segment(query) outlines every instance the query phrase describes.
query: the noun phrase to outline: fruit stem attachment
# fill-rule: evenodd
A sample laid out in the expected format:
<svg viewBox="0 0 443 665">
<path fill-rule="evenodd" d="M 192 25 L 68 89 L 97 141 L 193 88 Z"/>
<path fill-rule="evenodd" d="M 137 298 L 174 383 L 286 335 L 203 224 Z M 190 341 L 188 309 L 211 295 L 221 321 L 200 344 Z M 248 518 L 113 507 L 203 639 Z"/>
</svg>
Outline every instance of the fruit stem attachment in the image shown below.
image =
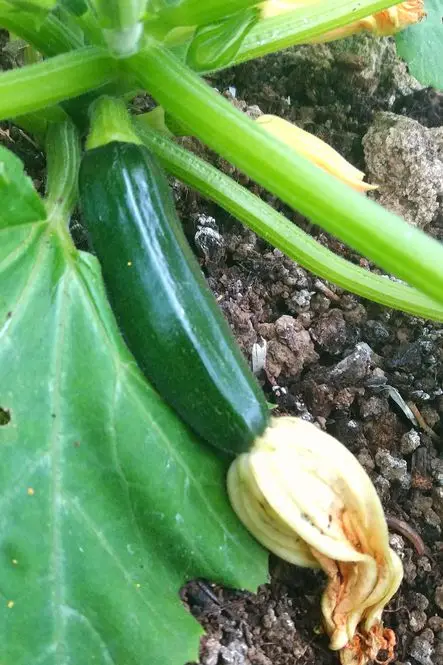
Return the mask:
<svg viewBox="0 0 443 665">
<path fill-rule="evenodd" d="M 123 101 L 109 96 L 102 96 L 93 102 L 90 108 L 90 113 L 91 129 L 86 142 L 86 149 L 90 150 L 114 141 L 141 144 L 142 142 L 133 129 L 130 116 Z"/>
</svg>

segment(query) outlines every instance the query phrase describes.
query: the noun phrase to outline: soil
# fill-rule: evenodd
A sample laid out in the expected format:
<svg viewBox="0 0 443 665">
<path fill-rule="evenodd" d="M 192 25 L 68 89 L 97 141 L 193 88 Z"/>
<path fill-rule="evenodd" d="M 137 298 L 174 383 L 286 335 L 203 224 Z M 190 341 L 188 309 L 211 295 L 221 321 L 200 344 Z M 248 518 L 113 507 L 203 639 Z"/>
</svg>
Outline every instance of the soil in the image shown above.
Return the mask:
<svg viewBox="0 0 443 665">
<path fill-rule="evenodd" d="M 403 560 L 405 579 L 383 618 L 398 636 L 397 663 L 432 665 L 443 662 L 443 473 L 441 416 L 443 412 L 443 326 L 382 307 L 326 283 L 282 255 L 211 203 L 174 181 L 174 190 L 185 229 L 210 284 L 249 361 L 255 344 L 266 345 L 266 362 L 257 375 L 269 400 L 277 405 L 276 413 L 297 415 L 317 423 L 342 441 L 358 458 L 372 478 L 390 520 L 391 544 Z M 407 73 L 405 66 L 396 58 L 393 41 L 360 37 L 329 45 L 299 47 L 219 74 L 210 81 L 239 108 L 251 114 L 274 113 L 291 120 L 330 143 L 381 187 L 373 196 L 437 238 L 442 236 L 443 96 L 434 90 L 422 89 Z M 320 573 L 291 566 L 271 557 L 270 582 L 259 589 L 257 595 L 215 586 L 203 580 L 191 581 L 182 591 L 183 602 L 207 631 L 201 643 L 200 665 L 327 665 L 338 662 L 321 630 L 320 600 L 324 579 Z M 377 268 L 295 213 L 190 138 L 182 141 L 257 193 L 331 249 L 372 271 Z M 23 159 L 37 186 L 43 182 L 44 158 L 20 131 L 5 124 L 0 139 Z"/>
</svg>

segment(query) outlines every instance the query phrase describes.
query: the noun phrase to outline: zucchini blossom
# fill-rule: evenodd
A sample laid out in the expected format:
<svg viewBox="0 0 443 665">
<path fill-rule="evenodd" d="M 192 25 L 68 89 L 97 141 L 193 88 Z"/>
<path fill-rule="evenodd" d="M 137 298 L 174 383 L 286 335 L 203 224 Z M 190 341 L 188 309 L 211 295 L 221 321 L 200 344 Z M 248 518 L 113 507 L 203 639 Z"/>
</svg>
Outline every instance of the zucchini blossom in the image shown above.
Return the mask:
<svg viewBox="0 0 443 665">
<path fill-rule="evenodd" d="M 398 589 L 403 573 L 401 561 L 389 545 L 387 525 L 381 504 L 371 480 L 352 453 L 337 440 L 312 424 L 299 418 L 272 418 L 268 427 L 249 452 L 235 458 L 228 472 L 227 485 L 231 503 L 240 520 L 262 545 L 281 558 L 296 565 L 323 569 L 328 579 L 322 599 L 322 611 L 325 629 L 330 639 L 330 648 L 339 651 L 342 665 L 362 665 L 376 658 L 380 649 L 387 650 L 387 661 L 392 660 L 396 640 L 393 631 L 383 627 L 381 618 L 383 609 Z"/>
</svg>

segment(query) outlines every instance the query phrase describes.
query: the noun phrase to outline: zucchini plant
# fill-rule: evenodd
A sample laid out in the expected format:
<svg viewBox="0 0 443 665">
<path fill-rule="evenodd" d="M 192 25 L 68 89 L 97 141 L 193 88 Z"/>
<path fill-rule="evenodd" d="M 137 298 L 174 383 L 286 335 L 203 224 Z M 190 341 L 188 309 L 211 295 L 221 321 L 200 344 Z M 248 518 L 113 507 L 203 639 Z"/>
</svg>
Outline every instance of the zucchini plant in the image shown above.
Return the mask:
<svg viewBox="0 0 443 665">
<path fill-rule="evenodd" d="M 266 579 L 266 553 L 257 541 L 292 562 L 323 567 L 332 577 L 348 562 L 340 595 L 325 591 L 323 609 L 331 646 L 347 659 L 357 626 L 375 636 L 369 653 L 356 653 L 363 661 L 382 645 L 391 655 L 394 639 L 380 624 L 381 610 L 401 581 L 401 567 L 388 546 L 386 524 L 374 488 L 357 464 L 354 479 L 343 477 L 336 460 L 350 460 L 339 443 L 294 419 L 271 419 L 267 405 L 210 293 L 184 237 L 162 167 L 207 196 L 290 257 L 322 277 L 376 302 L 434 320 L 443 320 L 443 250 L 437 242 L 369 200 L 233 107 L 200 76 L 294 44 L 340 35 L 350 25 L 380 29 L 379 12 L 387 11 L 392 30 L 392 0 L 293 2 L 290 13 L 272 15 L 271 3 L 249 0 L 0 0 L 0 26 L 27 43 L 33 63 L 0 74 L 0 119 L 15 122 L 44 149 L 47 163 L 46 193 L 40 197 L 17 156 L 0 146 L 0 445 L 2 450 L 0 560 L 0 662 L 10 665 L 85 663 L 138 665 L 177 664 L 196 659 L 201 628 L 181 606 L 177 591 L 185 581 L 199 576 L 252 591 Z M 268 190 L 404 282 L 390 281 L 339 258 L 236 182 L 173 142 L 174 126 L 193 134 Z M 275 487 L 287 459 L 299 473 L 301 488 L 314 476 L 325 504 L 314 506 L 309 530 L 305 525 L 311 509 L 286 481 Z M 152 113 L 132 118 L 126 109 L 139 90 L 148 91 L 170 123 L 159 127 Z M 78 202 L 94 253 L 78 251 L 69 233 L 69 219 Z M 320 537 L 331 500 L 344 508 L 333 515 L 333 540 Z M 344 615 L 337 604 L 342 593 L 352 593 L 352 611 Z M 346 534 L 356 523 L 361 544 L 351 547 Z M 232 511 L 224 484 L 229 464 L 228 490 L 232 505 L 254 539 Z M 346 512 L 348 531 L 340 522 Z"/>
</svg>

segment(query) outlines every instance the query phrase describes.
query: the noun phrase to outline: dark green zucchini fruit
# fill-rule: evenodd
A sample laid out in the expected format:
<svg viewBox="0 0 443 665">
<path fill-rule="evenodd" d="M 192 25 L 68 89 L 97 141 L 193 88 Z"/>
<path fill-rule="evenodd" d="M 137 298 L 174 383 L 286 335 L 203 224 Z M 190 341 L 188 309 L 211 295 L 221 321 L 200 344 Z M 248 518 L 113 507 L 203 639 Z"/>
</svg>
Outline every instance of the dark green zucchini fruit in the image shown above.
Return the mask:
<svg viewBox="0 0 443 665">
<path fill-rule="evenodd" d="M 254 440 L 264 432 L 268 422 L 268 408 L 261 391 L 247 365 L 186 241 L 165 175 L 155 159 L 144 146 L 115 141 L 86 152 L 81 165 L 79 180 L 80 199 L 83 217 L 94 250 L 100 262 L 109 299 L 121 331 L 140 368 L 162 396 L 197 434 L 216 447 L 236 454 L 249 450 Z"/>
</svg>

